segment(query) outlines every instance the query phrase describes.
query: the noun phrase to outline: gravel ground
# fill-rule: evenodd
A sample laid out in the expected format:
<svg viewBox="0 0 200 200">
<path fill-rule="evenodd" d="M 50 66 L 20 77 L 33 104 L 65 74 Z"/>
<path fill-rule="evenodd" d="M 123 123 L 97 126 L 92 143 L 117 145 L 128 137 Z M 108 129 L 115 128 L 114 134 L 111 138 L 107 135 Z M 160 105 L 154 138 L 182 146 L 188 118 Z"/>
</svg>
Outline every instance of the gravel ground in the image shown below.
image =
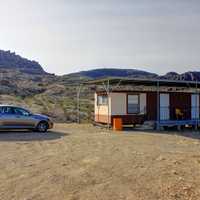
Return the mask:
<svg viewBox="0 0 200 200">
<path fill-rule="evenodd" d="M 44 134 L 21 131 L 9 132 L 0 132 L 0 200 L 77 200 L 81 199 L 86 200 L 158 200 L 187 200 L 200 199 L 200 133 L 184 132 L 177 133 L 175 132 L 143 132 L 139 131 L 109 132 L 104 129 L 96 128 L 89 125 L 65 124 L 56 124 L 54 129 Z"/>
</svg>

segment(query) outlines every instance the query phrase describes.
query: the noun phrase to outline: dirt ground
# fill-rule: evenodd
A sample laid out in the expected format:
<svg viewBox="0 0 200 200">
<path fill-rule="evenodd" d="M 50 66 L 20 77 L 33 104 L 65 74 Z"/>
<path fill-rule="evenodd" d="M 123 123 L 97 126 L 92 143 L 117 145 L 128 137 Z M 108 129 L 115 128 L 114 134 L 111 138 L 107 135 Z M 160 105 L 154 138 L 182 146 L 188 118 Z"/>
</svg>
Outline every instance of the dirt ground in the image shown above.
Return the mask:
<svg viewBox="0 0 200 200">
<path fill-rule="evenodd" d="M 171 132 L 146 132 L 134 131 L 114 132 L 88 125 L 66 124 L 56 124 L 54 129 L 45 134 L 20 131 L 10 132 L 0 131 L 0 200 L 90 200 L 162 200 L 187 199 L 189 200 L 200 199 L 200 133 L 184 132 L 179 133 Z"/>
</svg>

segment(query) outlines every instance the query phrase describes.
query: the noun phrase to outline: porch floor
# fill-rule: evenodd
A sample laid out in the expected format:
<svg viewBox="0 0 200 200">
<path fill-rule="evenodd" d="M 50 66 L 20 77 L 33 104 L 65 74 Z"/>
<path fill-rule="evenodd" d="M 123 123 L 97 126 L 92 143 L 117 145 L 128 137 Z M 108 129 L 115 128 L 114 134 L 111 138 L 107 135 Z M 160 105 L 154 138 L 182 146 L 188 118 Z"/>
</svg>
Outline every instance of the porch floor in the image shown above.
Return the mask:
<svg viewBox="0 0 200 200">
<path fill-rule="evenodd" d="M 190 120 L 162 120 L 159 122 L 160 126 L 171 126 L 175 125 L 173 126 L 178 125 L 198 125 L 200 124 L 200 120 L 199 119 L 195 120 L 197 119 L 194 119 Z"/>
</svg>

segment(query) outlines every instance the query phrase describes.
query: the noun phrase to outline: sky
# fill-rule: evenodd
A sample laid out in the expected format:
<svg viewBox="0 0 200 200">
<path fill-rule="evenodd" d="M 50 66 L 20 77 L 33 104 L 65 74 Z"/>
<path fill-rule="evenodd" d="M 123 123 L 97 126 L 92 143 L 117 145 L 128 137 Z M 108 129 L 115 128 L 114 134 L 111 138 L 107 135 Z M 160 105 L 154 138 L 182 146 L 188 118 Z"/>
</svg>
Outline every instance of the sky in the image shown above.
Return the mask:
<svg viewBox="0 0 200 200">
<path fill-rule="evenodd" d="M 0 0 L 0 49 L 13 51 L 20 55 L 29 59 L 38 61 L 46 71 L 60 75 L 63 74 L 96 68 L 134 68 L 162 74 L 164 74 L 169 71 L 175 71 L 181 73 L 185 71 L 200 71 L 200 0 Z"/>
</svg>

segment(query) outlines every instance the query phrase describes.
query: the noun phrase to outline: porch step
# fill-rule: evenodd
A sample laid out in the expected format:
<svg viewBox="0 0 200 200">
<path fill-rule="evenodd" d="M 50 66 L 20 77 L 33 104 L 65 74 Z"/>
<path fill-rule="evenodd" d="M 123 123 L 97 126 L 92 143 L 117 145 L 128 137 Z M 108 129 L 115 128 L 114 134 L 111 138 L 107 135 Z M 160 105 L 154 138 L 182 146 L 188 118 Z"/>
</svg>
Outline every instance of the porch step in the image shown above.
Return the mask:
<svg viewBox="0 0 200 200">
<path fill-rule="evenodd" d="M 137 127 L 135 128 L 138 130 L 153 130 L 155 127 L 155 122 L 153 121 L 145 121 L 144 124 Z"/>
</svg>

